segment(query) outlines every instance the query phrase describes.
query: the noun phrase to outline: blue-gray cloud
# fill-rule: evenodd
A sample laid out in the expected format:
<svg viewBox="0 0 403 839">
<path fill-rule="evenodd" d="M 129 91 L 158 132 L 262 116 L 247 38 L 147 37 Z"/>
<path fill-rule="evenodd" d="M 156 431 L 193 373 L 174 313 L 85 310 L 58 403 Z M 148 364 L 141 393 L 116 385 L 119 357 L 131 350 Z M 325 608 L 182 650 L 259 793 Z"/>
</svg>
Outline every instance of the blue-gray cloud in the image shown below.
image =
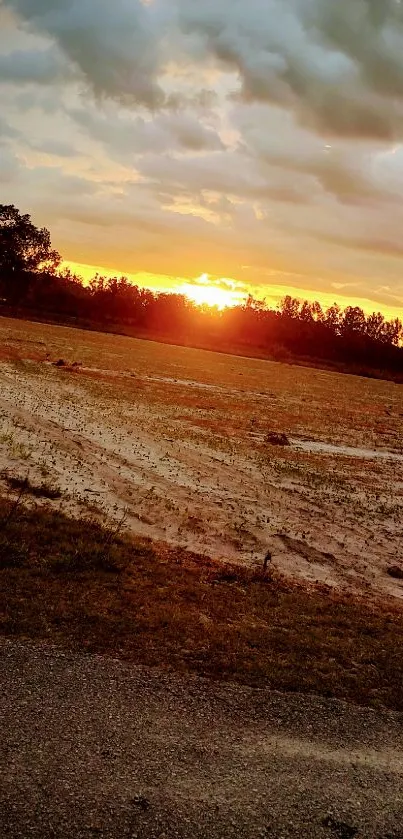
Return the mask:
<svg viewBox="0 0 403 839">
<path fill-rule="evenodd" d="M 161 102 L 162 94 L 156 79 L 158 64 L 158 45 L 151 14 L 139 0 L 96 0 L 41 0 L 5 0 L 7 6 L 20 15 L 25 22 L 35 31 L 46 34 L 54 40 L 68 59 L 73 62 L 98 96 L 106 95 L 132 104 L 136 103 L 155 108 Z"/>
<path fill-rule="evenodd" d="M 73 72 L 71 67 L 63 58 L 56 48 L 43 49 L 17 50 L 6 53 L 0 53 L 0 83 L 30 83 L 47 85 L 66 80 L 73 77 Z"/>
<path fill-rule="evenodd" d="M 328 135 L 388 140 L 403 136 L 403 4 L 394 0 L 242 0 L 158 0 L 145 4 L 137 0 L 51 0 L 4 0 L 7 6 L 19 14 L 29 27 L 52 38 L 69 60 L 77 67 L 96 94 L 157 109 L 165 103 L 162 80 L 164 69 L 170 62 L 215 62 L 236 74 L 240 84 L 240 93 L 246 101 L 263 101 L 277 104 L 293 112 L 300 122 Z"/>
<path fill-rule="evenodd" d="M 206 56 L 215 56 L 217 60 L 237 73 L 241 82 L 241 93 L 245 100 L 270 102 L 292 110 L 301 122 L 329 135 L 388 139 L 403 135 L 403 6 L 395 0 L 273 0 L 208 0 L 197 4 L 189 0 L 178 0 L 180 28 L 197 39 Z"/>
</svg>

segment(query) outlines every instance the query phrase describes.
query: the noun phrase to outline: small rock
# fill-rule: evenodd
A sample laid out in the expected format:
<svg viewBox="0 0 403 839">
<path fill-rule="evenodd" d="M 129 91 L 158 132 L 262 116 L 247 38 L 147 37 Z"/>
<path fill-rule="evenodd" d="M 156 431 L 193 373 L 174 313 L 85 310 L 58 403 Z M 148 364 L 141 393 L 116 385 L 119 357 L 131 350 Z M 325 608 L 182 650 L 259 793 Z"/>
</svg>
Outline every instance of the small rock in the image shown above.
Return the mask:
<svg viewBox="0 0 403 839">
<path fill-rule="evenodd" d="M 358 832 L 358 828 L 341 821 L 336 820 L 332 816 L 328 816 L 322 821 L 323 826 L 328 828 L 340 839 L 353 839 Z"/>
<path fill-rule="evenodd" d="M 138 807 L 144 811 L 149 809 L 150 805 L 150 803 L 148 799 L 142 795 L 139 794 L 134 796 L 132 800 L 132 804 L 137 807 Z"/>
<path fill-rule="evenodd" d="M 266 436 L 266 442 L 272 445 L 283 446 L 289 446 L 290 444 L 289 440 L 286 434 L 279 432 L 269 432 Z"/>
<path fill-rule="evenodd" d="M 391 566 L 386 569 L 386 573 L 391 577 L 396 579 L 403 580 L 403 569 L 397 565 L 392 565 L 394 566 Z"/>
</svg>

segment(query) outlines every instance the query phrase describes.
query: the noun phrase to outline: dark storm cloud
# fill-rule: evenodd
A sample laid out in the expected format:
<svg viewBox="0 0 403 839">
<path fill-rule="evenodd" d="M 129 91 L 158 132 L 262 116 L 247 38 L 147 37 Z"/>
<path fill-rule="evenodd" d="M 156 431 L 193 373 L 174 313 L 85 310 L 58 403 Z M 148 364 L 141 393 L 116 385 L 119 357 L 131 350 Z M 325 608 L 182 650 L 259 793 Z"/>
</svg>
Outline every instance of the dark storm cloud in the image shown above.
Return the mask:
<svg viewBox="0 0 403 839">
<path fill-rule="evenodd" d="M 279 0 L 207 0 L 196 4 L 190 0 L 178 0 L 180 27 L 193 37 L 208 57 L 212 55 L 240 76 L 243 97 L 251 102 L 257 100 L 280 104 L 295 112 L 300 121 L 326 133 L 344 136 L 389 139 L 403 134 L 403 6 L 396 0 Z"/>
<path fill-rule="evenodd" d="M 34 30 L 49 35 L 59 46 L 63 52 L 79 69 L 98 97 L 105 95 L 133 104 L 142 104 L 154 109 L 161 102 L 162 94 L 156 79 L 158 65 L 158 46 L 152 13 L 137 0 L 60 0 L 6 0 L 7 5 L 21 16 Z"/>
<path fill-rule="evenodd" d="M 158 0 L 145 4 L 137 0 L 48 0 L 4 0 L 7 4 L 35 29 L 52 37 L 67 57 L 77 65 L 96 93 L 156 109 L 165 99 L 161 86 L 162 70 L 169 62 L 215 60 L 238 75 L 245 100 L 276 103 L 293 111 L 301 122 L 325 133 L 343 136 L 374 138 L 386 140 L 403 135 L 403 5 L 397 0 L 250 0 Z"/>
</svg>

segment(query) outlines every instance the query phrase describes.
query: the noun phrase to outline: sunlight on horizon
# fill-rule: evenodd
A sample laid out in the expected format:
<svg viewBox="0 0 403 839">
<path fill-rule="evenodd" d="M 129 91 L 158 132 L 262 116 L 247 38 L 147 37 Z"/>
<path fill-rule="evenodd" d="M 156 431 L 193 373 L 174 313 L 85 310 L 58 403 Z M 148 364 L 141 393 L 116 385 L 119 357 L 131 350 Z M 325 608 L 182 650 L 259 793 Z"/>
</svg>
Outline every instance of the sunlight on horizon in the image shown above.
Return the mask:
<svg viewBox="0 0 403 839">
<path fill-rule="evenodd" d="M 257 286 L 253 283 L 240 282 L 227 278 L 213 279 L 207 272 L 195 278 L 158 274 L 143 271 L 135 273 L 65 260 L 60 267 L 68 268 L 83 279 L 86 285 L 97 273 L 108 278 L 125 276 L 134 284 L 142 288 L 146 288 L 156 293 L 170 293 L 183 294 L 196 304 L 202 306 L 206 305 L 220 310 L 241 304 L 246 300 L 249 294 L 260 300 L 265 300 L 269 307 L 274 308 L 287 295 L 311 302 L 318 301 L 324 310 L 336 302 L 342 310 L 348 306 L 360 306 L 367 315 L 380 310 L 386 319 L 401 318 L 401 309 L 397 306 L 388 306 L 368 298 L 352 297 L 338 293 L 335 288 L 321 291 L 274 283 Z"/>
<path fill-rule="evenodd" d="M 238 305 L 243 303 L 248 295 L 247 291 L 243 292 L 237 291 L 229 287 L 229 281 L 218 281 L 218 283 L 212 281 L 206 272 L 194 281 L 196 282 L 184 282 L 178 288 L 178 292 L 186 296 L 197 305 L 202 306 L 206 305 L 220 310 Z"/>
</svg>

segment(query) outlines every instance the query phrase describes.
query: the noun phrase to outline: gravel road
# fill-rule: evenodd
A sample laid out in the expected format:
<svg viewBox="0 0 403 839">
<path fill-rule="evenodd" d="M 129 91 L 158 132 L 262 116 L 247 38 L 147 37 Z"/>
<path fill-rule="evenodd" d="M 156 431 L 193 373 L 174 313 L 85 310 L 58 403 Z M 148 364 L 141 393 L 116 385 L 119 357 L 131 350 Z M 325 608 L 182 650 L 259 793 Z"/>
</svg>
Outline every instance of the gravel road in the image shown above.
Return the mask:
<svg viewBox="0 0 403 839">
<path fill-rule="evenodd" d="M 403 715 L 357 708 L 335 701 L 297 695 L 290 696 L 187 677 L 183 678 L 105 658 L 81 656 L 27 644 L 0 642 L 2 734 L 0 744 L 0 839 L 91 839 L 191 839 L 319 837 L 325 839 L 403 839 Z"/>
</svg>

